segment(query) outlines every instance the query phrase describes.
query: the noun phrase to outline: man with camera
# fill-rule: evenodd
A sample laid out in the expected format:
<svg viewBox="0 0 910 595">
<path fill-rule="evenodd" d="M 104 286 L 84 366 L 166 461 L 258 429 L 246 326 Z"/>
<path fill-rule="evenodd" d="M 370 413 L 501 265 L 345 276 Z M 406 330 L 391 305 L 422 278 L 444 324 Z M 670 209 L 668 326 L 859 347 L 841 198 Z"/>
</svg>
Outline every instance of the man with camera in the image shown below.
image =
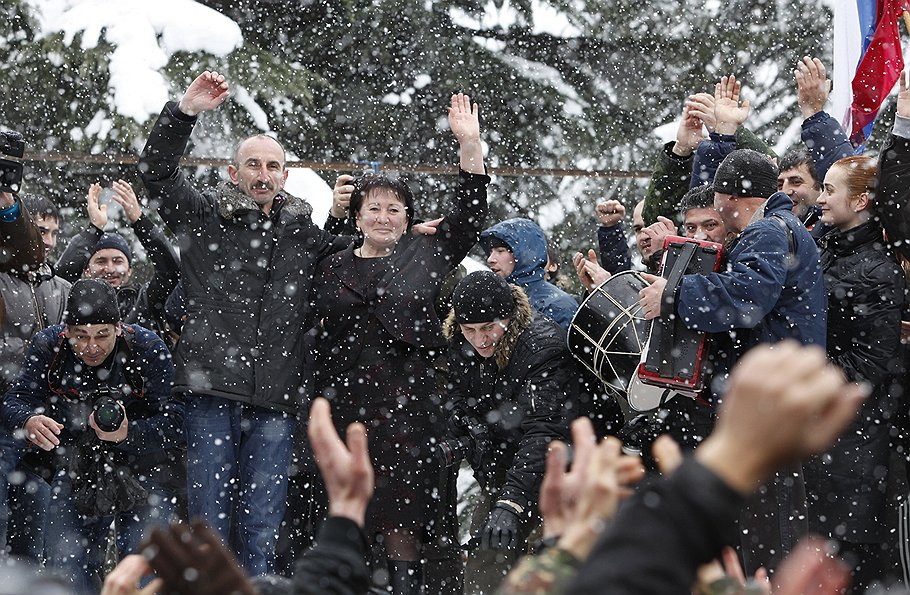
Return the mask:
<svg viewBox="0 0 910 595">
<path fill-rule="evenodd" d="M 451 382 L 448 428 L 449 434 L 439 450 L 453 460 L 463 456 L 471 465 L 484 493 L 472 517 L 473 542 L 480 548 L 471 553 L 465 572 L 466 593 L 492 592 L 515 561 L 525 551 L 528 535 L 538 525 L 537 502 L 550 440 L 568 440 L 570 417 L 577 415 L 577 374 L 561 327 L 545 316 L 532 310 L 525 292 L 492 272 L 473 272 L 458 283 L 452 297 L 452 310 L 443 329 L 449 341 L 449 371 Z"/>
<path fill-rule="evenodd" d="M 34 336 L 24 364 L 2 404 L 2 419 L 9 429 L 21 431 L 34 448 L 22 460 L 46 478 L 52 489 L 46 532 L 47 565 L 71 580 L 78 592 L 97 592 L 94 575 L 102 570 L 106 537 L 112 522 L 116 522 L 119 554 L 135 551 L 148 525 L 168 523 L 173 509 L 172 498 L 160 486 L 168 451 L 183 444 L 182 404 L 170 397 L 174 366 L 165 345 L 153 332 L 137 325 L 121 324 L 116 293 L 110 283 L 87 278 L 72 285 L 64 324 L 50 326 Z"/>
</svg>

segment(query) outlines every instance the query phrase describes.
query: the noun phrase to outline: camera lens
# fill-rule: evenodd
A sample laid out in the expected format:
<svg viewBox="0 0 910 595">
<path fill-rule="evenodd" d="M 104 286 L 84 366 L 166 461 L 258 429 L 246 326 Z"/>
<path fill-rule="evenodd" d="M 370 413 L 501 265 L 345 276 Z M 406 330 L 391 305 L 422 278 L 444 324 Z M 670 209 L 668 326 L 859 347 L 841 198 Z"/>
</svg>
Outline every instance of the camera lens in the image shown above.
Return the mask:
<svg viewBox="0 0 910 595">
<path fill-rule="evenodd" d="M 98 427 L 103 431 L 108 432 L 112 432 L 118 429 L 124 418 L 123 410 L 115 400 L 108 398 L 104 398 L 99 401 L 95 409 L 95 420 Z"/>
</svg>

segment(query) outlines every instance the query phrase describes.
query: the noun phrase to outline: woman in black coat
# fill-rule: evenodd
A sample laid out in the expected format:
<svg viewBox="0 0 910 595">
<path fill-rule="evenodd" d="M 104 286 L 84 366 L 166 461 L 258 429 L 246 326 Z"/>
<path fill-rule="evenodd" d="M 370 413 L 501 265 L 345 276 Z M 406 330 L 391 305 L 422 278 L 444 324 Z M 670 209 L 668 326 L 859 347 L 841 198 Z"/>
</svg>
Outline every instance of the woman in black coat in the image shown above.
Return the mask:
<svg viewBox="0 0 910 595">
<path fill-rule="evenodd" d="M 447 275 L 456 268 L 477 241 L 487 213 L 486 187 L 489 181 L 484 169 L 477 108 L 466 95 L 453 95 L 448 122 L 460 146 L 460 170 L 457 199 L 433 236 L 409 234 L 414 215 L 413 197 L 404 182 L 377 175 L 367 175 L 357 181 L 350 201 L 349 216 L 364 239 L 360 247 L 353 246 L 324 260 L 314 283 L 313 308 L 321 327 L 316 338 L 315 392 L 331 400 L 334 420 L 339 430 L 356 421 L 366 424 L 376 476 L 376 493 L 367 514 L 366 531 L 372 537 L 380 534 L 388 556 L 392 583 L 396 593 L 419 592 L 421 546 L 430 536 L 441 505 L 437 488 L 442 470 L 430 445 L 445 433 L 432 362 L 445 343 L 433 304 Z"/>
<path fill-rule="evenodd" d="M 842 551 L 855 562 L 853 583 L 855 592 L 863 592 L 866 585 L 881 574 L 887 557 L 880 547 L 889 540 L 886 492 L 889 455 L 889 433 L 895 418 L 893 386 L 901 366 L 900 322 L 904 298 L 904 276 L 894 257 L 886 248 L 881 225 L 872 218 L 877 165 L 871 157 L 854 156 L 839 160 L 828 171 L 818 204 L 821 208 L 821 222 L 834 227 L 818 240 L 828 297 L 827 351 L 830 359 L 840 367 L 850 381 L 869 383 L 872 392 L 852 423 L 828 452 L 806 463 L 806 481 L 809 494 L 810 527 L 840 542 Z"/>
</svg>

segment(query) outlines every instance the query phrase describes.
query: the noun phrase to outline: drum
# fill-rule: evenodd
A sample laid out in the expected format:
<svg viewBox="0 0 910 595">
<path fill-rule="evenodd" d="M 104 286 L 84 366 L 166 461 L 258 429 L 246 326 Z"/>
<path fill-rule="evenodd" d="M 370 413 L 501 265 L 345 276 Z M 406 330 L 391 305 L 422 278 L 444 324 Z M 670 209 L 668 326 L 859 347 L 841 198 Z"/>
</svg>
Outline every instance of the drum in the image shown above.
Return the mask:
<svg viewBox="0 0 910 595">
<path fill-rule="evenodd" d="M 639 304 L 639 291 L 648 284 L 636 271 L 625 271 L 615 275 L 591 291 L 574 316 L 567 333 L 567 341 L 570 352 L 608 388 L 624 398 L 629 381 L 636 374 L 650 329 L 650 322 L 643 318 Z"/>
</svg>

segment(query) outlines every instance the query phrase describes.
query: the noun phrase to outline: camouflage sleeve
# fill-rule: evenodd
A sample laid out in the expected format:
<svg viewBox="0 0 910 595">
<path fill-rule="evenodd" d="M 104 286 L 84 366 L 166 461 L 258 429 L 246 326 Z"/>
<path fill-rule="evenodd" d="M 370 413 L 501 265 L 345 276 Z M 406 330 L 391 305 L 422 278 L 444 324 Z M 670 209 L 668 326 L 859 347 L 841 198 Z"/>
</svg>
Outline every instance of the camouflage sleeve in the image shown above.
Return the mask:
<svg viewBox="0 0 910 595">
<path fill-rule="evenodd" d="M 569 583 L 575 575 L 581 561 L 567 551 L 554 546 L 535 556 L 525 556 L 507 576 L 494 595 L 563 595 Z"/>
</svg>

